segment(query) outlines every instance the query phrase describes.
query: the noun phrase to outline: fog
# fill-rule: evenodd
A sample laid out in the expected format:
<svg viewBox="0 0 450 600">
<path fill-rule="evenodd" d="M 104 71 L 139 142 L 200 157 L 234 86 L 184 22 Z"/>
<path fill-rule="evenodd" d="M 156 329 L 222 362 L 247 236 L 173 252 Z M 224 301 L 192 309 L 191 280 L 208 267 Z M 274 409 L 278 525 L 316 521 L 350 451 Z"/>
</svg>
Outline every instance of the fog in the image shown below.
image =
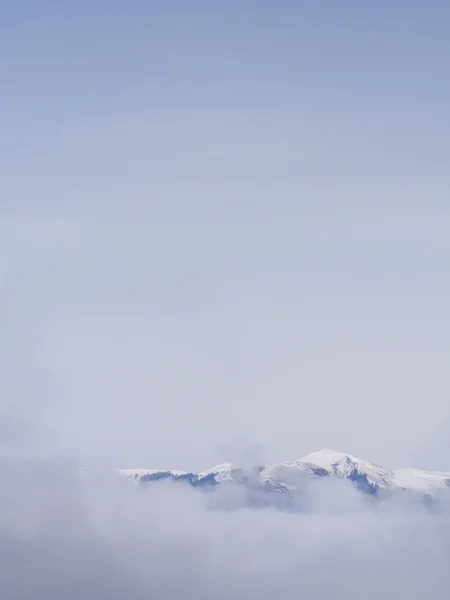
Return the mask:
<svg viewBox="0 0 450 600">
<path fill-rule="evenodd" d="M 448 249 L 448 209 L 441 207 L 431 214 L 425 207 L 407 211 L 373 206 L 361 214 L 354 206 L 336 217 L 299 205 L 275 217 L 260 215 L 253 221 L 242 207 L 232 216 L 176 218 L 183 196 L 181 192 L 170 199 L 166 216 L 122 222 L 107 212 L 97 220 L 79 208 L 79 216 L 39 217 L 5 214 L 0 224 L 2 316 L 0 406 L 3 449 L 12 455 L 61 453 L 87 462 L 100 461 L 118 467 L 176 468 L 196 471 L 233 458 L 228 450 L 235 437 L 248 438 L 265 448 L 264 462 L 290 461 L 323 447 L 332 447 L 392 467 L 415 466 L 409 451 L 426 442 L 447 415 L 447 278 L 441 276 Z M 440 450 L 427 458 L 425 468 L 448 469 L 448 435 L 444 430 Z M 265 207 L 275 215 L 276 195 Z"/>
<path fill-rule="evenodd" d="M 309 497 L 308 509 L 300 513 L 250 509 L 224 510 L 219 486 L 216 497 L 173 483 L 140 487 L 111 474 L 86 472 L 69 460 L 49 461 L 2 461 L 0 468 L 2 507 L 0 515 L 0 574 L 3 597 L 13 600 L 104 599 L 239 598 L 305 597 L 313 599 L 396 598 L 422 599 L 426 597 L 445 598 L 450 580 L 447 564 L 450 541 L 449 503 L 443 499 L 441 514 L 430 515 L 420 503 L 394 502 L 371 503 L 348 482 L 327 480 L 305 491 Z"/>
</svg>

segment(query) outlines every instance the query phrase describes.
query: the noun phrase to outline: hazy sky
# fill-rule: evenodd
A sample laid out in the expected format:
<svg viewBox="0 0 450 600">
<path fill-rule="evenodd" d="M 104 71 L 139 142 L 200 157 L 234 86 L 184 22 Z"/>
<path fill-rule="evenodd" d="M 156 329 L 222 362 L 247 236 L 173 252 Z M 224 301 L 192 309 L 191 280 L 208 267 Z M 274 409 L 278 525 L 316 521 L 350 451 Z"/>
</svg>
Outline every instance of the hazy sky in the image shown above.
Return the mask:
<svg viewBox="0 0 450 600">
<path fill-rule="evenodd" d="M 196 2 L 45 2 L 4 3 L 0 24 L 0 447 L 4 454 L 61 454 L 124 466 L 202 468 L 248 450 L 263 461 L 292 460 L 322 447 L 332 447 L 398 467 L 450 416 L 449 390 L 450 123 L 450 79 L 448 75 L 450 7 L 448 2 Z M 446 459 L 450 471 L 450 433 Z"/>
</svg>

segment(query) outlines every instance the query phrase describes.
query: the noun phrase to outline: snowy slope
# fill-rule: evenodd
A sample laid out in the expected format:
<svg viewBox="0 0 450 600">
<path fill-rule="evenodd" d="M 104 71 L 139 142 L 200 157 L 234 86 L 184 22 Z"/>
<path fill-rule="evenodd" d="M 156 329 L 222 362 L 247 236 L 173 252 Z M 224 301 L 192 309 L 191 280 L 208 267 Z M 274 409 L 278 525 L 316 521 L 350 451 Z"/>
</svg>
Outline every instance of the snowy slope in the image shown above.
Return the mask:
<svg viewBox="0 0 450 600">
<path fill-rule="evenodd" d="M 405 468 L 395 471 L 394 474 L 393 485 L 401 488 L 424 493 L 432 493 L 450 487 L 450 473 L 442 472 L 434 472 L 411 468 Z"/>
<path fill-rule="evenodd" d="M 302 462 L 323 468 L 331 475 L 336 475 L 343 478 L 350 478 L 356 473 L 366 476 L 369 483 L 382 487 L 391 487 L 394 477 L 393 471 L 384 468 L 369 461 L 358 458 L 348 454 L 341 453 L 336 451 L 325 449 L 308 455 L 302 459 Z"/>
<path fill-rule="evenodd" d="M 212 468 L 199 473 L 198 478 L 200 481 L 213 476 L 217 482 L 229 481 L 232 479 L 232 475 L 234 468 L 230 463 L 223 463 Z"/>
</svg>

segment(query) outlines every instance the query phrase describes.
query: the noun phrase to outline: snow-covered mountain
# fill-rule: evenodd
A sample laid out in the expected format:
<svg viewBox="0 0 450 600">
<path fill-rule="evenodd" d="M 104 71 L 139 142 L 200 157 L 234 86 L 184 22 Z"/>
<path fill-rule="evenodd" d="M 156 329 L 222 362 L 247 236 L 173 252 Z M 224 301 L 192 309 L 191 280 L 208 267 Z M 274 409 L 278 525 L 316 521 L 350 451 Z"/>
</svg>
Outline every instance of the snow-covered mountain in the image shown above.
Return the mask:
<svg viewBox="0 0 450 600">
<path fill-rule="evenodd" d="M 160 480 L 185 481 L 194 487 L 209 487 L 227 483 L 236 483 L 266 491 L 289 494 L 301 488 L 310 478 L 329 477 L 349 480 L 366 493 L 374 494 L 381 490 L 392 491 L 405 490 L 431 496 L 442 490 L 450 487 L 450 472 L 436 472 L 410 468 L 395 470 L 388 469 L 371 462 L 345 453 L 325 449 L 305 456 L 299 460 L 264 466 L 256 466 L 250 469 L 243 469 L 229 463 L 222 464 L 202 472 L 197 473 L 171 470 L 147 469 L 121 469 L 120 474 L 142 483 Z"/>
</svg>

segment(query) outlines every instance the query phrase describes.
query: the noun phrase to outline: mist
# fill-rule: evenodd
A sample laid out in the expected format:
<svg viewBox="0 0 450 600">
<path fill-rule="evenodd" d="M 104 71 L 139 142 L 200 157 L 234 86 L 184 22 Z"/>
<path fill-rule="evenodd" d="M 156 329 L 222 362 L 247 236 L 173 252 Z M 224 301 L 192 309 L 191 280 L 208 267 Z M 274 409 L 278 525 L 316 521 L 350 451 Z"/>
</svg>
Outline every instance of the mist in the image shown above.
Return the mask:
<svg viewBox="0 0 450 600">
<path fill-rule="evenodd" d="M 426 597 L 445 598 L 450 580 L 446 560 L 450 549 L 450 505 L 447 497 L 443 500 L 440 514 L 431 515 L 420 503 L 386 501 L 373 505 L 347 481 L 328 481 L 304 490 L 308 497 L 308 506 L 299 512 L 224 507 L 234 492 L 230 487 L 224 497 L 216 496 L 212 505 L 210 495 L 173 483 L 138 486 L 111 473 L 88 473 L 75 462 L 66 460 L 16 461 L 2 460 L 0 467 L 2 509 L 0 515 L 0 575 L 3 596 L 13 599 L 109 599 L 225 598 L 271 598 L 275 594 L 290 598 L 306 597 L 311 599 L 398 598 L 422 599 Z"/>
</svg>

